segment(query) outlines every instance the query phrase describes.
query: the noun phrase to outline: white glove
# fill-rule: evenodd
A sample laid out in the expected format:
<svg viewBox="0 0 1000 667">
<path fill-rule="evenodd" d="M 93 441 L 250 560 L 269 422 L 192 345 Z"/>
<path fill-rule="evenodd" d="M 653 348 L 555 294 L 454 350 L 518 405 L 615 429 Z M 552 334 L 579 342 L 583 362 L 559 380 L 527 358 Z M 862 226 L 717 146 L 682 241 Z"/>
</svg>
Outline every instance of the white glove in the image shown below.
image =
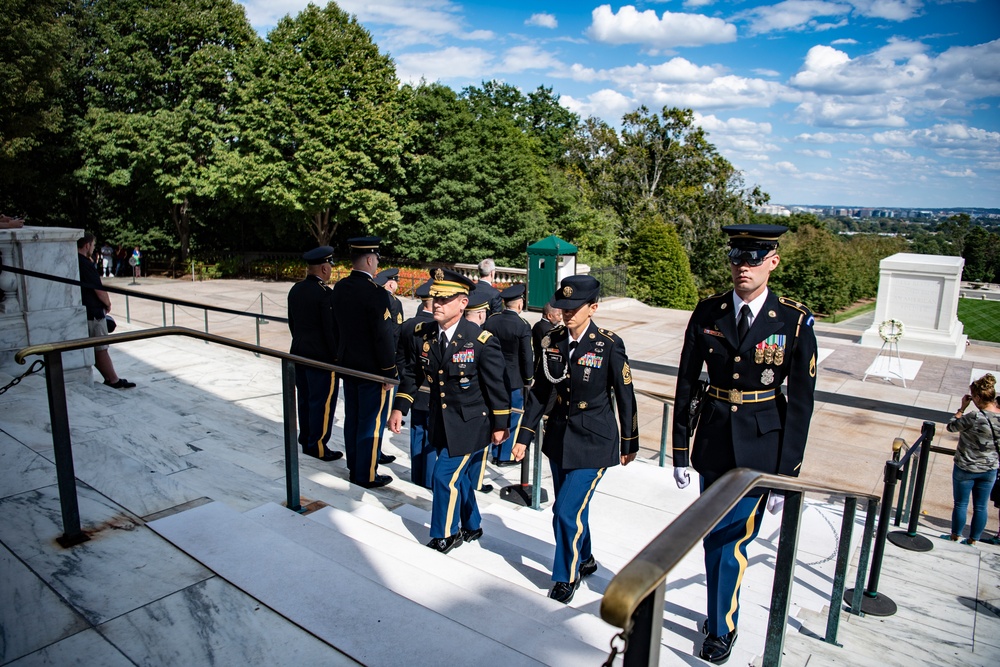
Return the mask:
<svg viewBox="0 0 1000 667">
<path fill-rule="evenodd" d="M 773 515 L 779 513 L 782 509 L 784 501 L 783 495 L 779 495 L 773 492 L 770 492 L 766 505 L 767 511 Z"/>
<path fill-rule="evenodd" d="M 690 475 L 687 467 L 675 467 L 673 471 L 673 476 L 678 488 L 683 489 L 689 485 L 690 481 Z"/>
</svg>

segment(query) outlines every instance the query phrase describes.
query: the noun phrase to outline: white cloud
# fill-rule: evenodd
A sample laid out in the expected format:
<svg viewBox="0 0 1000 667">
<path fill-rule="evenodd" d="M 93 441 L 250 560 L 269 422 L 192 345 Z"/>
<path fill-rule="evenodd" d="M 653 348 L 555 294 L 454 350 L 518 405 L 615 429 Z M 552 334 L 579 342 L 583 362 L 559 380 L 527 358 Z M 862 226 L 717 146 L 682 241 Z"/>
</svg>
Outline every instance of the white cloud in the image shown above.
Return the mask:
<svg viewBox="0 0 1000 667">
<path fill-rule="evenodd" d="M 854 45 L 858 43 L 856 39 L 850 38 L 840 38 L 842 39 L 837 39 L 831 42 L 832 45 Z"/>
<path fill-rule="evenodd" d="M 930 113 L 943 114 L 967 114 L 973 109 L 975 101 L 1000 95 L 1000 40 L 968 47 L 952 47 L 938 55 L 929 53 L 926 45 L 916 41 L 895 38 L 873 53 L 855 58 L 831 46 L 817 45 L 809 50 L 801 68 L 789 81 L 789 86 L 809 95 L 796 111 L 797 117 L 804 122 L 829 126 L 869 126 L 904 127 L 907 119 Z"/>
<path fill-rule="evenodd" d="M 664 12 L 661 19 L 654 10 L 638 11 L 631 5 L 622 6 L 617 14 L 613 13 L 610 5 L 602 5 L 592 10 L 592 23 L 586 34 L 596 41 L 613 44 L 640 44 L 659 49 L 687 46 L 698 46 L 732 42 L 736 40 L 737 32 L 735 26 L 720 19 L 697 14 Z"/>
<path fill-rule="evenodd" d="M 838 133 L 820 132 L 818 133 L 805 133 L 797 135 L 794 140 L 806 143 L 832 144 L 837 143 L 849 143 L 868 144 L 868 135 L 855 133 Z"/>
<path fill-rule="evenodd" d="M 710 66 L 698 66 L 684 58 L 677 57 L 655 65 L 638 64 L 601 70 L 596 70 L 575 64 L 560 71 L 553 72 L 553 75 L 585 82 L 600 81 L 611 81 L 621 86 L 654 82 L 667 83 L 706 83 L 723 74 L 721 68 Z"/>
<path fill-rule="evenodd" d="M 786 0 L 776 4 L 757 7 L 739 15 L 750 20 L 749 30 L 752 35 L 786 30 L 798 31 L 819 29 L 823 24 L 816 19 L 844 17 L 848 15 L 852 8 L 849 3 L 823 0 Z"/>
<path fill-rule="evenodd" d="M 608 89 L 603 89 L 589 95 L 583 100 L 579 100 L 567 95 L 562 95 L 560 101 L 565 107 L 582 117 L 594 116 L 605 119 L 621 119 L 623 115 L 636 109 L 640 105 L 636 100 L 629 98 L 614 90 Z"/>
<path fill-rule="evenodd" d="M 683 6 L 690 9 L 699 8 L 713 4 L 714 0 L 684 0 Z"/>
<path fill-rule="evenodd" d="M 780 147 L 768 140 L 773 130 L 771 124 L 766 122 L 760 123 L 742 118 L 732 118 L 724 120 L 712 115 L 704 116 L 696 112 L 694 118 L 696 124 L 703 128 L 709 135 L 709 139 L 724 155 L 733 160 L 747 160 L 760 161 L 769 159 L 768 154 L 780 151 Z"/>
<path fill-rule="evenodd" d="M 423 77 L 429 82 L 451 79 L 481 78 L 483 73 L 489 70 L 494 60 L 493 54 L 483 49 L 472 48 L 449 47 L 438 51 L 403 54 L 395 58 L 397 75 L 402 83 L 417 83 Z"/>
<path fill-rule="evenodd" d="M 506 72 L 519 72 L 527 70 L 536 69 L 563 68 L 562 63 L 551 54 L 531 45 L 524 45 L 508 49 L 504 54 L 497 71 Z"/>
<path fill-rule="evenodd" d="M 802 149 L 795 152 L 808 157 L 812 157 L 824 159 L 832 159 L 833 156 L 831 151 L 825 150 Z"/>
<path fill-rule="evenodd" d="M 630 86 L 633 96 L 654 107 L 667 105 L 702 110 L 747 107 L 769 107 L 779 101 L 799 99 L 789 95 L 790 91 L 780 83 L 758 79 L 728 75 L 716 77 L 709 82 L 671 84 L 658 82 L 640 83 Z"/>
<path fill-rule="evenodd" d="M 964 171 L 956 171 L 944 169 L 939 173 L 949 177 L 964 178 L 974 178 L 978 175 L 968 167 Z"/>
<path fill-rule="evenodd" d="M 753 73 L 762 76 L 773 77 L 777 77 L 781 75 L 781 73 L 775 70 L 759 68 L 751 70 Z"/>
<path fill-rule="evenodd" d="M 553 14 L 543 13 L 535 13 L 528 19 L 524 21 L 525 25 L 554 29 L 558 27 L 558 22 L 556 18 Z"/>
<path fill-rule="evenodd" d="M 904 21 L 919 15 L 924 3 L 922 0 L 851 0 L 856 10 L 861 16 L 886 19 L 894 21 Z"/>
</svg>

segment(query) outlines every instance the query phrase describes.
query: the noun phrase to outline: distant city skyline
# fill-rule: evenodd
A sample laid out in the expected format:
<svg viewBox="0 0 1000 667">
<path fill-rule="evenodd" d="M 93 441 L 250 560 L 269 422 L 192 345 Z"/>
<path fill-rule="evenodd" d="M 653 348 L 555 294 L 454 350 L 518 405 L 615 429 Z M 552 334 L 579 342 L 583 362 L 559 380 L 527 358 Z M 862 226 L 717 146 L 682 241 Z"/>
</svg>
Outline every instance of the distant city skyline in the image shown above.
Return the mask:
<svg viewBox="0 0 1000 667">
<path fill-rule="evenodd" d="M 744 173 L 748 185 L 759 184 L 775 201 L 858 201 L 867 206 L 937 208 L 954 205 L 1000 208 L 1000 3 L 996 0 L 803 0 L 726 2 L 721 0 L 647 0 L 630 4 L 464 0 L 340 0 L 339 7 L 357 16 L 383 52 L 393 57 L 401 82 L 439 81 L 457 90 L 497 78 L 529 92 L 541 85 L 552 88 L 565 106 L 583 117 L 594 115 L 618 128 L 622 115 L 643 105 L 657 112 L 665 106 L 691 108 L 718 151 Z M 242 0 L 252 25 L 263 35 L 284 15 L 301 12 L 308 0 Z"/>
</svg>

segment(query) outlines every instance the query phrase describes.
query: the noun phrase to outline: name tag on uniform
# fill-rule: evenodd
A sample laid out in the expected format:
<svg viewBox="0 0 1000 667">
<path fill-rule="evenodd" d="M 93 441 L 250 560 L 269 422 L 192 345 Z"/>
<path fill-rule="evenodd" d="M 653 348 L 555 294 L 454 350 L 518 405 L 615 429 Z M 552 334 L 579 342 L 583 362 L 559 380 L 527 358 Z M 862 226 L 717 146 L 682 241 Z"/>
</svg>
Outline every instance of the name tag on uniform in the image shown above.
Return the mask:
<svg viewBox="0 0 1000 667">
<path fill-rule="evenodd" d="M 706 328 L 704 328 L 703 333 L 714 336 L 719 337 L 725 337 L 723 333 L 722 332 Z"/>
</svg>

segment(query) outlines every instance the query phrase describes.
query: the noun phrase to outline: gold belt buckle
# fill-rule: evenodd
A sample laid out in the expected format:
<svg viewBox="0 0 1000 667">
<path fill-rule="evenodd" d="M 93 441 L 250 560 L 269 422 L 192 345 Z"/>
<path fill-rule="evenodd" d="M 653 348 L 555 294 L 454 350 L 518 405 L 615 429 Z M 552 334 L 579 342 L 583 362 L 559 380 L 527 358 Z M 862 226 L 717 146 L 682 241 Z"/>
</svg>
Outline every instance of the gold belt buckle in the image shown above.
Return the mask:
<svg viewBox="0 0 1000 667">
<path fill-rule="evenodd" d="M 740 390 L 736 389 L 730 389 L 729 392 L 729 402 L 733 404 L 743 404 L 743 394 Z"/>
</svg>

